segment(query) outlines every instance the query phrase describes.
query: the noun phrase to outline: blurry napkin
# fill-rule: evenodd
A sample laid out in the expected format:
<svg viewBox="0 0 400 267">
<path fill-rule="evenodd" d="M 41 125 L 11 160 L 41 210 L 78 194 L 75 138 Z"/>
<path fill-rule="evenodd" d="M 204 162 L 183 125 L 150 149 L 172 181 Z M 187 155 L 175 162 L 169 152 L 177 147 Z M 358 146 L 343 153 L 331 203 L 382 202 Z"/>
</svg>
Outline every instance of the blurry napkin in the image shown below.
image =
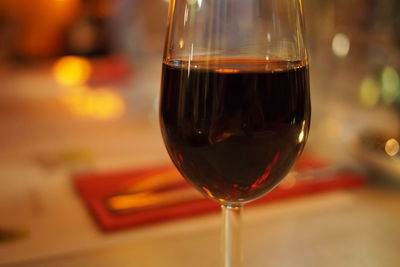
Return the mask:
<svg viewBox="0 0 400 267">
<path fill-rule="evenodd" d="M 137 169 L 105 173 L 88 172 L 75 175 L 74 184 L 77 191 L 93 215 L 101 229 L 105 231 L 112 231 L 141 226 L 147 224 L 203 214 L 220 210 L 219 204 L 205 198 L 183 179 L 172 165 L 167 166 L 156 166 L 151 168 Z M 334 168 L 320 161 L 310 158 L 302 157 L 296 165 L 293 172 L 286 177 L 279 186 L 265 196 L 247 205 L 250 206 L 282 199 L 337 189 L 345 189 L 359 187 L 366 184 L 364 177 L 359 174 Z"/>
</svg>

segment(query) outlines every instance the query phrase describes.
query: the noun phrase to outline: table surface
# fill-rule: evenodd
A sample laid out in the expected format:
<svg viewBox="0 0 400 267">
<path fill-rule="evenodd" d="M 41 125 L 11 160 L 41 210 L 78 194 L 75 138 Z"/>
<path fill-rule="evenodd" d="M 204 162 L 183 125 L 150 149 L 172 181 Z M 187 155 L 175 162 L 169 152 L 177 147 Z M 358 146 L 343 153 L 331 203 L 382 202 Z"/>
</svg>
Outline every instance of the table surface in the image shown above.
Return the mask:
<svg viewBox="0 0 400 267">
<path fill-rule="evenodd" d="M 400 198 L 398 193 L 368 188 L 350 192 L 341 191 L 304 197 L 282 202 L 245 209 L 243 242 L 246 266 L 394 266 L 398 266 L 400 262 L 398 250 L 400 246 L 400 231 L 398 225 L 400 217 Z M 35 236 L 28 240 L 0 248 L 2 262 L 17 266 L 218 266 L 219 254 L 219 230 L 220 218 L 218 214 L 213 214 L 109 234 L 103 234 L 96 229 L 84 211 L 80 210 L 58 225 L 58 229 L 41 229 L 48 234 L 40 235 L 37 227 Z"/>
<path fill-rule="evenodd" d="M 98 171 L 140 167 L 167 163 L 169 159 L 162 143 L 154 112 L 148 110 L 146 114 L 153 119 L 148 120 L 142 116 L 125 116 L 111 120 L 95 120 L 64 113 L 52 96 L 33 105 L 20 99 L 2 98 L 0 105 L 0 178 L 2 185 L 0 189 L 0 229 L 13 229 L 23 233 L 21 239 L 0 243 L 0 266 L 178 266 L 218 266 L 220 254 L 220 214 L 212 214 L 173 221 L 112 233 L 101 232 L 72 187 L 71 176 L 74 171 L 93 169 Z M 400 193 L 393 189 L 375 186 L 370 186 L 357 190 L 332 192 L 301 197 L 245 209 L 243 242 L 246 266 L 288 266 L 395 267 L 400 266 Z"/>
</svg>

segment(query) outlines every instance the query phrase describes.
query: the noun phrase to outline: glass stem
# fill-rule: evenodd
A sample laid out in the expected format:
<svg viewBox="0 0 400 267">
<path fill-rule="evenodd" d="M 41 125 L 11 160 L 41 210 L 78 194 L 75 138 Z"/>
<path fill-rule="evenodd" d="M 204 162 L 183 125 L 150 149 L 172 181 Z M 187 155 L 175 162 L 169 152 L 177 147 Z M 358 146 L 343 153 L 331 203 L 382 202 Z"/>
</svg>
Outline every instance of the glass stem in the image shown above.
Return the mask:
<svg viewBox="0 0 400 267">
<path fill-rule="evenodd" d="M 228 204 L 226 205 L 222 205 L 223 221 L 222 237 L 223 249 L 223 267 L 243 267 L 242 243 L 241 236 L 241 216 L 243 208 L 243 205 L 234 205 Z"/>
</svg>

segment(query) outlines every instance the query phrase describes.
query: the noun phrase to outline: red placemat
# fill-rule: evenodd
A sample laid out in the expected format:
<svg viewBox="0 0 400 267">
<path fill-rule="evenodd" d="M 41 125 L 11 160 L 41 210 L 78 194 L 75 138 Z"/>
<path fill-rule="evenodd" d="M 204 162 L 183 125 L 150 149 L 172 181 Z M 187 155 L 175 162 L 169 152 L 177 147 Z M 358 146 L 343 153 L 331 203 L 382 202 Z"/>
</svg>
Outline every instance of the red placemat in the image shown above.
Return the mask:
<svg viewBox="0 0 400 267">
<path fill-rule="evenodd" d="M 101 228 L 106 231 L 120 230 L 163 221 L 198 215 L 210 212 L 219 211 L 219 205 L 213 201 L 205 198 L 190 198 L 180 202 L 163 205 L 149 206 L 139 209 L 110 210 L 109 198 L 120 194 L 129 196 L 129 192 L 137 185 L 146 188 L 153 187 L 152 183 L 162 182 L 163 178 L 175 171 L 174 166 L 158 166 L 153 168 L 139 169 L 105 173 L 82 173 L 75 176 L 74 183 L 75 187 Z M 327 172 L 325 176 L 318 176 L 318 178 L 302 179 L 287 178 L 277 187 L 267 195 L 247 205 L 249 206 L 315 193 L 324 192 L 337 189 L 346 189 L 358 187 L 366 184 L 366 180 L 361 175 L 344 171 Z M 174 182 L 164 185 L 153 191 L 154 194 L 185 192 L 192 188 L 183 178 L 178 178 Z M 303 158 L 296 165 L 295 169 L 300 172 L 316 170 L 328 167 L 323 163 L 313 159 Z"/>
</svg>

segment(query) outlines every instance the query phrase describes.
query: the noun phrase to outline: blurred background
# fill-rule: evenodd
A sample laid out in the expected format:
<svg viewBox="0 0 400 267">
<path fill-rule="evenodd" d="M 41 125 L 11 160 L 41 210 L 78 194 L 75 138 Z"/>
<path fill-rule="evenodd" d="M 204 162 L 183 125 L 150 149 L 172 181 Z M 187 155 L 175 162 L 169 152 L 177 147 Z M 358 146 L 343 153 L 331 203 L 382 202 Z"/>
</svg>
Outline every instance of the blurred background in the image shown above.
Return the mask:
<svg viewBox="0 0 400 267">
<path fill-rule="evenodd" d="M 155 165 L 169 162 L 159 134 L 157 109 L 168 0 L 13 0 L 0 0 L 0 265 L 37 266 L 128 266 L 121 263 L 135 255 L 129 266 L 159 266 L 156 259 L 151 259 L 152 251 L 165 249 L 161 246 L 173 235 L 178 239 L 175 248 L 184 253 L 188 238 L 192 252 L 196 243 L 215 242 L 214 217 L 199 227 L 207 233 L 201 238 L 192 232 L 198 228 L 190 221 L 104 235 L 97 227 L 72 188 L 72 174 L 84 171 L 106 171 Z M 353 222 L 351 228 L 333 228 L 339 235 L 351 230 L 354 235 L 348 235 L 350 247 L 344 247 L 335 239 L 328 248 L 332 255 L 319 251 L 313 259 L 314 251 L 301 251 L 303 256 L 279 266 L 295 266 L 296 262 L 305 266 L 400 266 L 400 259 L 394 249 L 400 245 L 400 230 L 390 224 L 400 220 L 400 196 L 396 190 L 400 181 L 400 156 L 399 152 L 400 130 L 400 2 L 396 0 L 304 0 L 310 61 L 313 114 L 311 131 L 305 154 L 335 166 L 361 173 L 369 182 L 367 192 L 354 193 L 322 199 L 320 209 L 345 218 L 343 223 Z M 158 258 L 166 266 L 185 266 L 189 256 L 164 252 Z M 279 222 L 284 216 L 272 208 L 277 217 L 253 214 L 254 230 L 266 220 Z M 377 223 L 382 232 L 373 232 L 373 225 L 361 227 L 358 222 L 380 217 Z M 367 199 L 383 208 L 370 210 L 356 206 Z M 327 244 L 307 239 L 305 234 L 296 237 L 304 241 L 302 248 L 318 243 L 320 247 Z M 355 220 L 349 213 L 340 214 L 346 208 L 366 211 Z M 338 259 L 341 255 L 346 259 L 342 264 L 324 265 L 331 257 Z M 282 262 L 286 249 L 270 257 L 271 261 Z M 320 229 L 324 238 L 332 238 L 333 232 Z M 253 257 L 253 266 L 263 266 L 261 258 Z M 306 215 L 311 213 L 301 203 L 294 202 Z M 294 235 L 294 225 L 287 225 Z M 211 251 L 209 260 L 217 258 Z M 366 264 L 365 254 L 372 258 Z M 355 233 L 359 227 L 366 231 Z M 363 236 L 372 232 L 372 237 Z M 267 248 L 275 251 L 271 244 Z"/>
</svg>

